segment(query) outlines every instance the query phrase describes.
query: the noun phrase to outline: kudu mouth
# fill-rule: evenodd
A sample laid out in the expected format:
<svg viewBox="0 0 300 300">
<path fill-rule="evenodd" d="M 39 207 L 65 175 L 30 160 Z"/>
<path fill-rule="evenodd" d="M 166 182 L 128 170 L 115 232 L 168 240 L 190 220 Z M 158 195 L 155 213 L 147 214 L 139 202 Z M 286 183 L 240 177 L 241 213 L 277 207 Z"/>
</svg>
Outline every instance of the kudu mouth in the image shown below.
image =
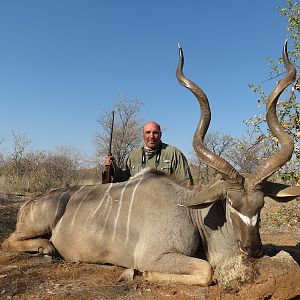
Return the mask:
<svg viewBox="0 0 300 300">
<path fill-rule="evenodd" d="M 263 250 L 263 249 L 261 242 L 258 246 L 257 243 L 254 247 L 253 245 L 249 246 L 242 246 L 241 241 L 238 242 L 240 252 L 245 255 L 248 256 L 255 258 L 262 256 Z"/>
</svg>

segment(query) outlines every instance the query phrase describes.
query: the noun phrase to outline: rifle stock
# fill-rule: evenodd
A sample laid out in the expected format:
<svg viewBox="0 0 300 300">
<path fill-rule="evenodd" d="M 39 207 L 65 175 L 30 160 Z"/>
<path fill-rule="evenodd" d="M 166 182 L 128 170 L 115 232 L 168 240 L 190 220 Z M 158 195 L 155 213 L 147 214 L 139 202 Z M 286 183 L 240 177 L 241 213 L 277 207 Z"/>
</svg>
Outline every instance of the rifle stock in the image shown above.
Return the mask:
<svg viewBox="0 0 300 300">
<path fill-rule="evenodd" d="M 105 177 L 103 182 L 104 184 L 109 183 L 110 183 L 112 179 L 111 172 L 111 165 L 105 166 L 106 168 L 105 173 Z"/>
</svg>

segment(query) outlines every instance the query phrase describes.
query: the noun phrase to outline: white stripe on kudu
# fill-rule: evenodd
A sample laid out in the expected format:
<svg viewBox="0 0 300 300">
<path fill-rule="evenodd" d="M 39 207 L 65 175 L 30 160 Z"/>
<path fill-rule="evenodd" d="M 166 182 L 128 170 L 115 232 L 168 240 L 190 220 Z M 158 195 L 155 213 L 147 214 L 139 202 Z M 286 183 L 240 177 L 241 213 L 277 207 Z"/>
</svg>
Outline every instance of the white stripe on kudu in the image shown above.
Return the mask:
<svg viewBox="0 0 300 300">
<path fill-rule="evenodd" d="M 125 190 L 130 182 L 131 180 L 130 178 L 126 183 L 122 190 L 120 199 L 117 213 L 114 224 L 112 239 L 113 242 L 115 238 L 117 225 L 121 210 L 122 202 L 123 202 L 123 198 Z"/>
<path fill-rule="evenodd" d="M 143 179 L 144 177 L 145 171 L 143 174 L 142 172 L 142 176 L 141 178 L 137 183 L 133 191 L 133 192 L 130 203 L 128 214 L 127 225 L 126 235 L 125 246 L 128 242 L 129 238 L 129 229 L 131 217 L 132 210 L 134 197 L 135 195 L 135 191 L 136 193 L 137 188 Z"/>
<path fill-rule="evenodd" d="M 63 214 L 59 221 L 53 230 L 54 231 L 58 231 L 62 221 L 64 217 L 64 214 Z M 76 194 L 78 194 L 85 186 L 86 185 L 82 186 L 81 185 L 80 189 L 77 190 L 70 198 L 68 202 L 69 204 L 70 202 Z"/>
<path fill-rule="evenodd" d="M 55 218 L 55 221 L 59 212 L 60 206 L 60 204 L 64 196 L 64 195 L 68 193 L 70 189 L 67 190 L 61 194 L 61 195 L 58 200 L 56 209 L 55 214 L 54 220 Z"/>
<path fill-rule="evenodd" d="M 71 226 L 73 226 L 78 212 L 82 204 L 90 192 L 98 186 L 96 185 L 94 186 L 89 190 L 87 191 L 85 195 L 80 202 L 74 214 L 71 224 Z"/>
<path fill-rule="evenodd" d="M 106 197 L 110 197 L 111 198 L 110 194 L 109 193 L 111 188 L 113 184 L 111 183 L 110 182 L 109 186 L 105 192 L 102 198 L 99 203 L 99 204 L 93 213 L 92 212 L 91 218 L 93 218 L 102 205 L 104 200 L 105 200 Z"/>
<path fill-rule="evenodd" d="M 107 223 L 109 219 L 109 217 L 112 211 L 112 199 L 109 194 L 107 200 L 109 200 L 105 202 L 104 212 L 106 216 L 104 222 L 102 226 L 102 229 L 99 235 L 99 237 L 102 237 L 103 233 L 105 232 Z"/>
<path fill-rule="evenodd" d="M 233 207 L 230 204 L 229 207 L 231 211 L 232 212 L 239 216 L 240 218 L 246 225 L 251 226 L 255 226 L 258 220 L 258 214 L 257 214 L 252 217 L 251 218 L 242 214 Z"/>
<path fill-rule="evenodd" d="M 30 218 L 33 223 L 35 220 L 33 210 L 35 205 L 37 201 L 38 200 L 33 200 L 35 201 L 31 201 L 30 206 Z"/>
</svg>

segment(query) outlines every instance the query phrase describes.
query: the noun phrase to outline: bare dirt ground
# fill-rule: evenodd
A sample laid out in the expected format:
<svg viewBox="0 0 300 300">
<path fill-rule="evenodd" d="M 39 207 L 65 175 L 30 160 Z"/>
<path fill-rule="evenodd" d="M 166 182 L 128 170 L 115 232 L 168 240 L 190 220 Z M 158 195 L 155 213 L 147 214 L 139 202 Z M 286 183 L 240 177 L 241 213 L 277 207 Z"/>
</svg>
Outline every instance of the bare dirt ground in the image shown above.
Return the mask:
<svg viewBox="0 0 300 300">
<path fill-rule="evenodd" d="M 300 201 L 293 201 L 282 205 L 268 199 L 262 212 L 261 235 L 264 246 L 264 256 L 257 260 L 250 260 L 246 263 L 248 272 L 252 276 L 248 276 L 230 279 L 231 269 L 230 264 L 223 276 L 227 279 L 208 287 L 191 286 L 170 284 L 155 284 L 143 281 L 141 277 L 137 276 L 132 283 L 116 282 L 124 269 L 115 266 L 68 262 L 58 259 L 48 259 L 43 257 L 26 254 L 17 254 L 0 250 L 0 299 L 51 299 L 55 300 L 72 299 L 185 299 L 300 299 L 300 230 Z M 0 244 L 14 230 L 17 212 L 20 205 L 25 201 L 25 197 L 0 195 Z"/>
</svg>

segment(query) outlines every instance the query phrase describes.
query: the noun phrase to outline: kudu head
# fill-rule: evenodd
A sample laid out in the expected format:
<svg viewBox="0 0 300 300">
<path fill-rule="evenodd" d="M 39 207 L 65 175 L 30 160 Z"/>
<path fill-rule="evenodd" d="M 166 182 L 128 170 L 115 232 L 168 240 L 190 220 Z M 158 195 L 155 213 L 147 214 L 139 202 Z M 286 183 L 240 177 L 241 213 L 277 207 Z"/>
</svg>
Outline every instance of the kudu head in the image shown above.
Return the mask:
<svg viewBox="0 0 300 300">
<path fill-rule="evenodd" d="M 199 193 L 183 205 L 188 206 L 197 206 L 204 203 L 213 202 L 220 199 L 225 199 L 229 217 L 228 221 L 232 223 L 233 229 L 236 233 L 240 249 L 244 254 L 256 257 L 260 255 L 262 251 L 262 246 L 259 231 L 259 218 L 260 212 L 264 204 L 264 197 L 268 196 L 278 201 L 288 201 L 300 195 L 300 188 L 283 185 L 267 182 L 268 178 L 291 158 L 294 147 L 293 139 L 282 129 L 276 115 L 276 107 L 278 99 L 281 94 L 292 82 L 295 78 L 296 74 L 296 69 L 290 61 L 287 52 L 287 43 L 286 41 L 283 50 L 283 61 L 287 71 L 287 75 L 276 86 L 271 93 L 267 101 L 266 108 L 266 118 L 268 126 L 272 133 L 278 140 L 281 146 L 280 150 L 261 164 L 254 173 L 246 177 L 242 175 L 228 162 L 207 149 L 204 144 L 204 138 L 210 124 L 211 114 L 208 100 L 204 92 L 193 82 L 184 76 L 182 71 L 184 63 L 183 50 L 179 45 L 179 61 L 176 73 L 179 83 L 191 91 L 196 97 L 200 105 L 201 113 L 201 117 L 194 135 L 193 142 L 193 146 L 199 159 L 204 163 L 215 169 L 222 175 L 222 179 L 205 191 Z"/>
</svg>

